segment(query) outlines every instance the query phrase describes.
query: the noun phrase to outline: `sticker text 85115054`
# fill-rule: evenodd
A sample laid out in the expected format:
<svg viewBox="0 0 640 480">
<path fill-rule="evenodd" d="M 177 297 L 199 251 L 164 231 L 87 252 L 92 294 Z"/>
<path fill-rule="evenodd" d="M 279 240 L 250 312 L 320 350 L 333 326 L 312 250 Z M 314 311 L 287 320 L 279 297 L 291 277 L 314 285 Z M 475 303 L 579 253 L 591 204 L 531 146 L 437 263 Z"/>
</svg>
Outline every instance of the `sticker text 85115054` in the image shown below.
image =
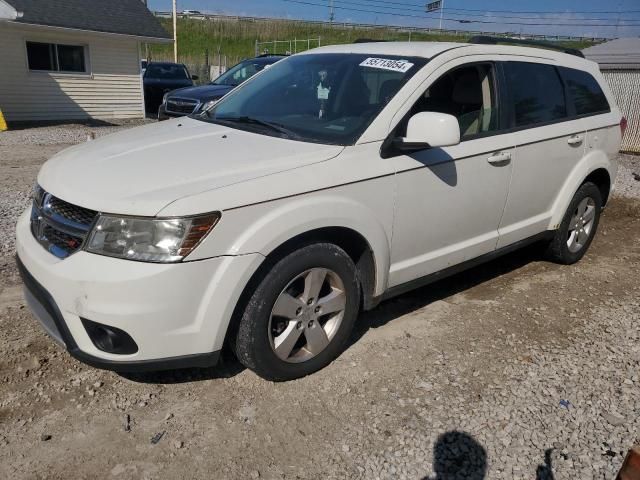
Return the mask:
<svg viewBox="0 0 640 480">
<path fill-rule="evenodd" d="M 414 64 L 404 60 L 398 60 L 379 58 L 374 58 L 370 57 L 363 61 L 360 66 L 387 70 L 405 73 L 406 72 L 413 67 Z"/>
</svg>

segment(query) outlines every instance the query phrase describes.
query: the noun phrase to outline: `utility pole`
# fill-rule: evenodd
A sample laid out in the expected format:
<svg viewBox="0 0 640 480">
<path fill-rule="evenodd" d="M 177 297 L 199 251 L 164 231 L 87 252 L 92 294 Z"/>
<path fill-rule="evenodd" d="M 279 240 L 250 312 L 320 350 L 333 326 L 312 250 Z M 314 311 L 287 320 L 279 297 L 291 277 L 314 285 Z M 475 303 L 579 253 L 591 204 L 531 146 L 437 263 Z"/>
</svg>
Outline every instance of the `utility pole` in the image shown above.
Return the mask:
<svg viewBox="0 0 640 480">
<path fill-rule="evenodd" d="M 442 30 L 443 22 L 444 3 L 444 0 L 441 0 L 440 11 L 441 11 L 440 16 L 440 18 L 439 29 Z"/>
<path fill-rule="evenodd" d="M 172 0 L 173 25 L 174 47 L 174 62 L 177 63 L 178 59 L 177 50 L 178 52 L 177 41 L 177 0 Z"/>
<path fill-rule="evenodd" d="M 333 0 L 329 0 L 329 19 L 330 23 L 333 23 L 335 17 L 334 12 L 334 2 Z"/>
<path fill-rule="evenodd" d="M 145 42 L 145 58 L 148 62 L 149 58 L 149 46 L 147 42 Z M 144 5 L 148 10 L 148 4 L 147 0 L 142 0 Z"/>
</svg>

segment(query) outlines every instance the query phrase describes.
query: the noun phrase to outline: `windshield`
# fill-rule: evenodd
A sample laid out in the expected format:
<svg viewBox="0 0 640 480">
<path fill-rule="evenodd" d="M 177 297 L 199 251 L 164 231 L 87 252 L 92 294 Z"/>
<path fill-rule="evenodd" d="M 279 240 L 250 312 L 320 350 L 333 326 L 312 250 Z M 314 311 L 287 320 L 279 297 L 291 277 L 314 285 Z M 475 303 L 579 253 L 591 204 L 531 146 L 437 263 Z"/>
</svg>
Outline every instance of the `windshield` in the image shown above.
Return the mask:
<svg viewBox="0 0 640 480">
<path fill-rule="evenodd" d="M 176 64 L 154 64 L 152 63 L 147 65 L 145 77 L 161 79 L 189 79 L 189 76 L 184 66 Z"/>
<path fill-rule="evenodd" d="M 352 145 L 402 86 L 427 62 L 425 58 L 364 55 L 360 54 L 306 54 L 287 58 L 278 62 L 264 72 L 230 94 L 214 107 L 195 117 L 202 120 L 266 134 L 310 142 L 343 145 Z"/>
<path fill-rule="evenodd" d="M 254 75 L 262 70 L 267 66 L 275 62 L 279 59 L 274 59 L 273 62 L 267 62 L 263 61 L 259 62 L 245 61 L 233 67 L 224 73 L 212 82 L 212 84 L 217 85 L 235 86 L 239 85 L 250 78 Z"/>
</svg>

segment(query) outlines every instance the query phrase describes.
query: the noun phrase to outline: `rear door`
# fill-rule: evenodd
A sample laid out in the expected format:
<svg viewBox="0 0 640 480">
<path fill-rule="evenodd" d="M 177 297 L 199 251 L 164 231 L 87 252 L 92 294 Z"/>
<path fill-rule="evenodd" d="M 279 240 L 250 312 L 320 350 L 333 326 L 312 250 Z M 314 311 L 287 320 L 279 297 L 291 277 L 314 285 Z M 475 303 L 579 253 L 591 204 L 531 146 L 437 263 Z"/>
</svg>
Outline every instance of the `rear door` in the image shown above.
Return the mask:
<svg viewBox="0 0 640 480">
<path fill-rule="evenodd" d="M 515 135 L 516 149 L 513 161 L 512 177 L 504 213 L 499 229 L 500 235 L 498 249 L 547 230 L 552 213 L 552 206 L 561 188 L 570 172 L 584 155 L 586 132 L 584 121 L 575 115 L 569 103 L 565 84 L 558 68 L 553 65 L 532 61 L 509 61 L 502 64 L 508 90 L 508 103 L 510 111 L 510 129 Z"/>
<path fill-rule="evenodd" d="M 591 73 L 585 71 L 562 67 L 558 68 L 564 80 L 570 103 L 570 108 L 573 108 L 575 115 L 583 119 L 587 133 L 585 144 L 585 154 L 596 151 L 604 151 L 610 158 L 617 153 L 619 147 L 620 135 L 619 117 L 612 113 L 611 106 L 598 81 Z"/>
</svg>

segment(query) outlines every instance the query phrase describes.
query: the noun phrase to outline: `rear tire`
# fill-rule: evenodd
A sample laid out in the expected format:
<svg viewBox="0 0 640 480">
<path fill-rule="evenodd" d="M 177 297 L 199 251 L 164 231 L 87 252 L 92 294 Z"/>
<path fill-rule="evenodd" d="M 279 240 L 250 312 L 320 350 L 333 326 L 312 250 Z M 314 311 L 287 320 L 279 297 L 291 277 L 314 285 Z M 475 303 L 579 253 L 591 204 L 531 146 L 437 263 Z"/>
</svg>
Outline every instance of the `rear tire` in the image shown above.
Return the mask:
<svg viewBox="0 0 640 480">
<path fill-rule="evenodd" d="M 547 255 L 549 259 L 555 262 L 568 265 L 578 262 L 586 253 L 595 235 L 599 222 L 602 205 L 602 197 L 599 188 L 591 182 L 586 182 L 576 192 L 569 206 L 561 223 L 547 249 Z"/>
<path fill-rule="evenodd" d="M 266 380 L 283 381 L 303 377 L 323 368 L 334 360 L 345 348 L 357 316 L 360 303 L 360 290 L 353 261 L 344 250 L 331 243 L 313 243 L 294 251 L 275 263 L 262 279 L 247 302 L 240 320 L 234 342 L 234 349 L 240 362 Z"/>
</svg>

